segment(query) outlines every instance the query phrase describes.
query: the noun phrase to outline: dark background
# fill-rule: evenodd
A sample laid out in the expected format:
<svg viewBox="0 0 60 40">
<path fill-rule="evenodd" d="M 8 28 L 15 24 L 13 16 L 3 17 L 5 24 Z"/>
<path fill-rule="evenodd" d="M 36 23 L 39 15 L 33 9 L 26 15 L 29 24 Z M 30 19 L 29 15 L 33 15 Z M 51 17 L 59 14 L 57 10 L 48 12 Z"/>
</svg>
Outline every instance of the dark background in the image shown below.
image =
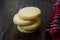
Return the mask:
<svg viewBox="0 0 60 40">
<path fill-rule="evenodd" d="M 45 37 L 46 36 L 44 31 L 46 27 L 47 27 L 48 21 L 50 18 L 52 10 L 53 2 L 54 2 L 53 0 L 0 0 L 0 40 L 47 40 L 47 39 L 45 39 Z M 12 20 L 14 15 L 18 12 L 19 9 L 27 6 L 35 6 L 41 9 L 42 12 L 42 15 L 41 15 L 41 24 L 39 30 L 37 30 L 37 32 L 34 33 L 31 33 L 31 34 L 24 34 L 24 33 L 21 33 L 17 30 L 16 25 L 15 26 Z M 49 39 L 48 40 L 49 40 Z"/>
</svg>

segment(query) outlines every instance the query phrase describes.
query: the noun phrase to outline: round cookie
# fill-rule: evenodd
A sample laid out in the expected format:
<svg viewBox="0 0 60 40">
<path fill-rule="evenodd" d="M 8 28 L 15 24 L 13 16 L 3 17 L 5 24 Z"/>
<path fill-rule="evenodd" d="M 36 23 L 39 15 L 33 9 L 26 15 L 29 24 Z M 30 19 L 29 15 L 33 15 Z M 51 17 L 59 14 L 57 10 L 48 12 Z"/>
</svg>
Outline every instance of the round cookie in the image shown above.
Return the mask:
<svg viewBox="0 0 60 40">
<path fill-rule="evenodd" d="M 35 7 L 30 6 L 32 7 L 27 7 L 20 9 L 18 13 L 20 18 L 26 20 L 33 20 L 40 17 L 41 13 L 41 10 L 39 8 Z"/>
<path fill-rule="evenodd" d="M 39 19 L 33 24 L 28 26 L 24 26 L 20 27 L 26 30 L 37 30 L 35 29 L 39 28 L 40 23 L 41 23 L 40 19 Z"/>
<path fill-rule="evenodd" d="M 35 31 L 29 31 L 25 30 L 19 26 L 17 26 L 17 28 L 20 32 L 25 33 L 31 33 Z"/>
<path fill-rule="evenodd" d="M 20 25 L 25 25 L 23 26 L 28 25 L 29 25 L 35 22 L 31 21 L 29 21 L 23 20 L 18 17 L 18 14 L 16 14 L 13 18 L 13 20 L 14 24 L 22 26 Z"/>
</svg>

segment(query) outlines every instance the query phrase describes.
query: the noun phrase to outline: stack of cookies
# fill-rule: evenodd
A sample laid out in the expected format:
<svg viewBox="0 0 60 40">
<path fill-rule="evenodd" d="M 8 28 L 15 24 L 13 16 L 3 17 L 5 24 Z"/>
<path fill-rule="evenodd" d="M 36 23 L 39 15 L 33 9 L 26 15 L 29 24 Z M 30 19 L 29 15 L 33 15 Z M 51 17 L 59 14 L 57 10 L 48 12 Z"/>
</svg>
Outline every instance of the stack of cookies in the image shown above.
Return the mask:
<svg viewBox="0 0 60 40">
<path fill-rule="evenodd" d="M 13 21 L 15 25 L 16 24 L 19 31 L 25 33 L 31 33 L 35 31 L 37 29 L 38 29 L 41 22 L 40 19 L 41 12 L 39 8 L 35 7 L 25 7 L 21 9 L 20 9 L 17 14 L 13 17 Z"/>
</svg>

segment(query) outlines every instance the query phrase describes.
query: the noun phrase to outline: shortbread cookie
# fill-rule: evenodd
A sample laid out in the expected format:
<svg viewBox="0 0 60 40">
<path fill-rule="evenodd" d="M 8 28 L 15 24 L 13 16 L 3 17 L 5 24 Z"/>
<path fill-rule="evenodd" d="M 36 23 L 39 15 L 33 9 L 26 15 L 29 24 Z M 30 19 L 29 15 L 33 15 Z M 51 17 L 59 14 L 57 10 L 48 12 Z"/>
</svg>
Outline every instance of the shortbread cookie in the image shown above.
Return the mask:
<svg viewBox="0 0 60 40">
<path fill-rule="evenodd" d="M 13 19 L 13 22 L 17 25 L 21 25 L 19 26 L 23 25 L 26 26 L 24 25 L 29 25 L 35 22 L 31 21 L 29 21 L 23 20 L 18 17 L 18 14 L 16 14 Z"/>
<path fill-rule="evenodd" d="M 20 32 L 25 33 L 31 33 L 35 31 L 29 31 L 25 30 L 19 26 L 17 26 L 17 28 Z"/>
<path fill-rule="evenodd" d="M 35 7 L 27 7 L 20 9 L 18 13 L 20 18 L 26 20 L 33 20 L 39 17 L 40 17 L 41 13 L 41 10 L 39 8 Z"/>
<path fill-rule="evenodd" d="M 40 19 L 39 19 L 33 24 L 28 26 L 24 26 L 20 27 L 26 30 L 37 30 L 35 29 L 39 28 L 40 23 L 41 23 Z"/>
</svg>

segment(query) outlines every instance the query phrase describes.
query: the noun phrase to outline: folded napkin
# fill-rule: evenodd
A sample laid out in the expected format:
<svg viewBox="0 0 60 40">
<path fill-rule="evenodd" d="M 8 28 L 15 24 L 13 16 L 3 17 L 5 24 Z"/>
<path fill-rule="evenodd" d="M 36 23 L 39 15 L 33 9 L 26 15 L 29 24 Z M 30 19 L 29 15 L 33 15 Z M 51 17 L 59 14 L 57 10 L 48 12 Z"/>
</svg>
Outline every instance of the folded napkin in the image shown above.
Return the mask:
<svg viewBox="0 0 60 40">
<path fill-rule="evenodd" d="M 48 28 L 47 26 L 45 33 L 46 32 L 48 38 L 49 36 L 49 39 L 54 40 L 60 40 L 60 0 L 54 0 L 55 2 L 55 4 L 53 6 L 52 16 L 51 17 L 48 24 Z"/>
</svg>

